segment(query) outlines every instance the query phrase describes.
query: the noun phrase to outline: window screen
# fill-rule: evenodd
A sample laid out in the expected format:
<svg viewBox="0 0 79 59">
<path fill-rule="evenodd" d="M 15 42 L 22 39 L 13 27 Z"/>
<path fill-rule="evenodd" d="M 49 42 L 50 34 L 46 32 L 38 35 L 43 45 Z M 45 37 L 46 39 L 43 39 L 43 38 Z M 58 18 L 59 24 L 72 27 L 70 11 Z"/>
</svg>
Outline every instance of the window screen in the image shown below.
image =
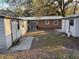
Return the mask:
<svg viewBox="0 0 79 59">
<path fill-rule="evenodd" d="M 74 26 L 74 20 L 73 19 L 69 21 L 71 26 Z"/>
</svg>

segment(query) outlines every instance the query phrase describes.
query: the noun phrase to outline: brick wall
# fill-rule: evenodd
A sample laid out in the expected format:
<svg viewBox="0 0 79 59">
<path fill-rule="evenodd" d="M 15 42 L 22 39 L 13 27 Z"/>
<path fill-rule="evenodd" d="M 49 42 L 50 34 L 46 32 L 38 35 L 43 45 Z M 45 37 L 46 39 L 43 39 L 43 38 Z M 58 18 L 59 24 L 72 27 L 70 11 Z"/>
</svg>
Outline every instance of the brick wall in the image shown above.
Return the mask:
<svg viewBox="0 0 79 59">
<path fill-rule="evenodd" d="M 58 20 L 58 25 L 54 24 L 54 20 L 50 20 L 48 25 L 47 23 L 46 25 L 46 21 L 42 20 L 40 21 L 38 21 L 38 28 L 41 29 L 60 29 L 61 28 L 61 24 L 62 24 L 61 20 Z"/>
</svg>

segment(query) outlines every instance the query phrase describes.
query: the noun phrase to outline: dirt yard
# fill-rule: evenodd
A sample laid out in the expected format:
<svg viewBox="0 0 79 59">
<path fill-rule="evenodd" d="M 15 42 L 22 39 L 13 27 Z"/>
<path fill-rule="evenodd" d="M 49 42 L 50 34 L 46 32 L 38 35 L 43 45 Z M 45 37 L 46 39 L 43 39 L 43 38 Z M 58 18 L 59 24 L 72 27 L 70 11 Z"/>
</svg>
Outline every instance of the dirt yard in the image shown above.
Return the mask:
<svg viewBox="0 0 79 59">
<path fill-rule="evenodd" d="M 1 53 L 0 58 L 1 59 L 1 58 L 4 59 L 79 59 L 79 41 L 77 37 L 77 39 L 75 38 L 70 37 L 69 39 L 65 34 L 63 34 L 55 31 L 51 32 L 53 31 L 38 31 L 36 32 L 29 32 L 24 35 L 27 36 L 33 36 L 34 38 L 32 45 L 32 48 L 30 50 L 26 51 L 20 51 L 13 53 L 11 53 L 3 55 Z"/>
</svg>

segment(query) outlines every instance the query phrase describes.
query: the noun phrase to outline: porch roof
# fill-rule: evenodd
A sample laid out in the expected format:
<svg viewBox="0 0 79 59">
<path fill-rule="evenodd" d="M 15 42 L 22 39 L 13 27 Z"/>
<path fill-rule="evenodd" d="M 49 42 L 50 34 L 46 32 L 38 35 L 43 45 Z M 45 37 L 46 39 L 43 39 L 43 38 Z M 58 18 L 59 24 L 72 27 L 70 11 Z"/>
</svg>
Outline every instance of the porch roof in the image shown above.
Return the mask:
<svg viewBox="0 0 79 59">
<path fill-rule="evenodd" d="M 65 17 L 59 16 L 47 16 L 35 17 L 17 17 L 14 19 L 18 18 L 16 19 L 28 20 L 56 20 L 67 19 L 67 20 L 70 19 L 74 18 L 73 19 L 75 18 L 79 18 L 79 17 L 78 13 L 76 16 L 76 14 L 74 15 L 70 15 Z"/>
<path fill-rule="evenodd" d="M 30 20 L 59 20 L 63 18 L 62 16 L 43 16 L 41 17 L 17 17 L 17 19 Z"/>
<path fill-rule="evenodd" d="M 13 17 L 4 15 L 0 15 L 1 18 L 6 18 L 14 20 L 14 19 L 17 20 L 26 20 L 24 21 L 31 20 L 56 20 L 67 19 L 67 20 L 70 19 L 75 18 L 79 18 L 79 17 L 78 13 L 77 15 L 70 15 L 65 17 L 59 16 L 47 16 L 35 17 Z"/>
<path fill-rule="evenodd" d="M 75 18 L 79 18 L 79 14 L 74 14 L 76 15 L 70 15 L 62 18 L 65 19 L 70 19 Z"/>
</svg>

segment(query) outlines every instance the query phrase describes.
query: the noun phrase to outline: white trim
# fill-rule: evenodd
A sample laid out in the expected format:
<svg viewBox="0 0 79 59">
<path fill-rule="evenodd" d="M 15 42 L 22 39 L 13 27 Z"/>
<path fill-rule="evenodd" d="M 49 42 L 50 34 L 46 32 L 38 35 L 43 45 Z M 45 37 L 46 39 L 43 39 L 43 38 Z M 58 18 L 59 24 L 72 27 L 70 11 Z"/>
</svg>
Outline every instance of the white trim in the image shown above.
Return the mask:
<svg viewBox="0 0 79 59">
<path fill-rule="evenodd" d="M 47 25 L 50 23 L 47 19 L 45 22 L 46 26 Z"/>
<path fill-rule="evenodd" d="M 58 25 L 58 20 L 54 20 L 54 25 Z"/>
<path fill-rule="evenodd" d="M 61 16 L 44 16 L 40 17 L 14 17 L 18 19 L 29 20 L 58 20 L 64 18 Z"/>
</svg>

